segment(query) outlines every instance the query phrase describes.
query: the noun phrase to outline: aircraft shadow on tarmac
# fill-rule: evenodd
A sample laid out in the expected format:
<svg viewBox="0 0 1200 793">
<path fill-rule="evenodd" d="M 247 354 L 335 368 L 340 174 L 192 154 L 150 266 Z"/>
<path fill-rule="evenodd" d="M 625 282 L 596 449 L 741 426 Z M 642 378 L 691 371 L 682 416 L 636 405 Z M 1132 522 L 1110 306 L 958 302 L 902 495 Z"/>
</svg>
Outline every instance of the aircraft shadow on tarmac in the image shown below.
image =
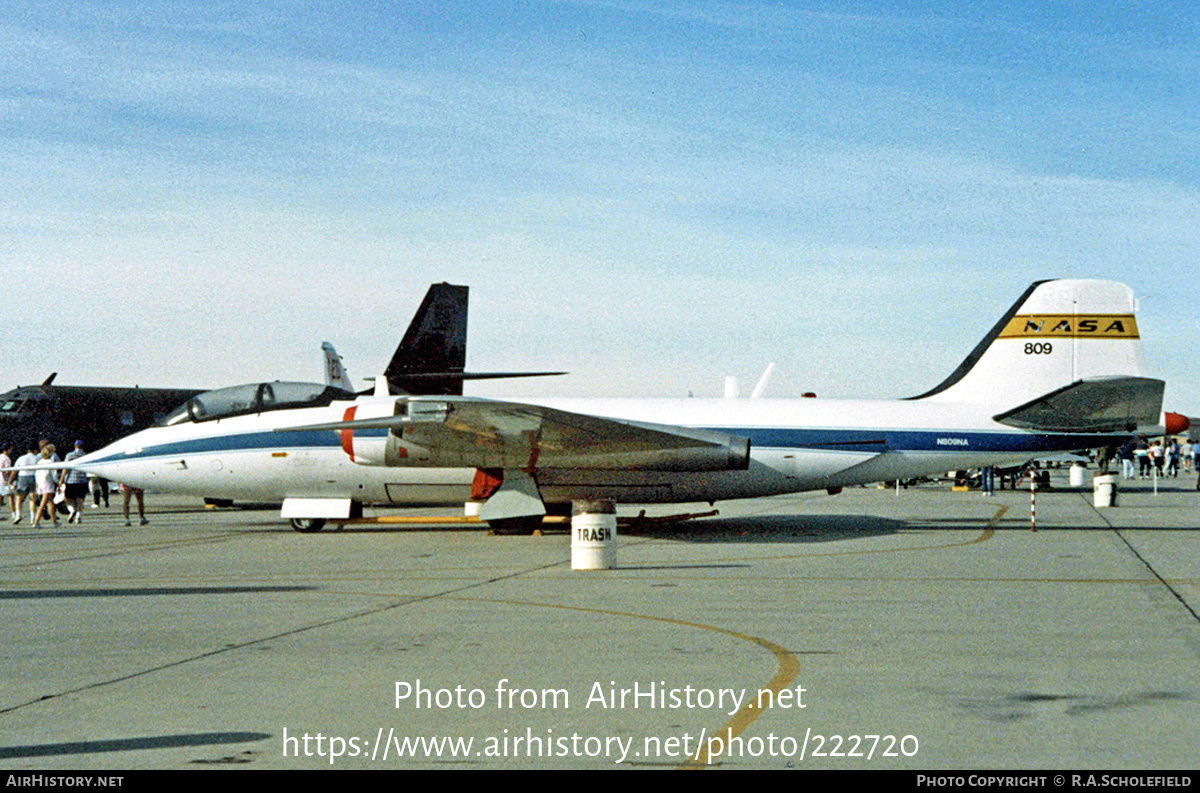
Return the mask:
<svg viewBox="0 0 1200 793">
<path fill-rule="evenodd" d="M 770 515 L 706 519 L 675 523 L 650 523 L 621 526 L 619 532 L 624 535 L 702 543 L 781 543 L 785 544 L 820 543 L 889 535 L 911 528 L 909 524 L 902 521 L 866 515 Z"/>
<path fill-rule="evenodd" d="M 207 746 L 265 741 L 273 736 L 269 734 L 253 732 L 215 732 L 206 733 L 154 736 L 120 739 L 5 747 L 0 746 L 0 759 L 9 759 L 118 752 L 153 749 Z M 237 762 L 232 758 L 227 762 Z"/>
<path fill-rule="evenodd" d="M 692 542 L 736 543 L 816 543 L 888 535 L 912 528 L 910 524 L 901 521 L 865 515 L 778 515 L 702 519 L 665 522 L 643 521 L 621 522 L 617 534 L 624 536 Z M 365 533 L 431 531 L 435 532 L 488 531 L 486 526 L 440 525 L 429 524 L 386 525 L 352 524 L 331 532 L 328 528 L 323 534 L 360 532 Z M 566 535 L 570 533 L 569 523 L 546 523 L 541 530 L 545 535 Z M 509 535 L 515 539 L 525 535 Z M 281 531 L 290 528 L 279 525 Z"/>
<path fill-rule="evenodd" d="M 821 543 L 890 535 L 903 531 L 946 530 L 982 531 L 987 523 L 977 517 L 930 518 L 913 522 L 868 515 L 805 514 L 801 515 L 768 515 L 703 518 L 679 521 L 620 521 L 619 534 L 623 536 L 697 542 L 748 543 Z M 353 523 L 340 527 L 327 527 L 324 532 L 306 536 L 311 541 L 323 536 L 358 533 L 372 534 L 385 533 L 488 531 L 485 525 L 439 524 L 435 518 L 428 523 L 383 524 Z M 243 531 L 292 533 L 291 527 L 279 520 L 276 513 L 259 519 L 251 519 L 238 528 Z M 546 523 L 541 530 L 548 535 L 569 535 L 569 523 Z M 278 505 L 266 505 L 264 509 L 278 510 Z M 1011 514 L 1005 521 L 1006 527 L 1013 518 Z"/>
<path fill-rule="evenodd" d="M 928 689 L 939 696 L 947 698 L 959 708 L 987 721 L 1004 723 L 1039 718 L 1039 709 L 1049 706 L 1056 708 L 1069 715 L 1075 716 L 1123 710 L 1150 705 L 1161 702 L 1185 702 L 1193 699 L 1188 693 L 1173 691 L 1150 691 L 1130 694 L 1116 695 L 1106 692 L 1079 694 L 1053 694 L 1029 691 L 1013 693 L 995 692 L 994 696 L 969 695 L 961 693 L 947 696 L 947 692 Z"/>
<path fill-rule="evenodd" d="M 319 588 L 307 585 L 296 586 L 222 586 L 200 587 L 150 587 L 104 588 L 52 589 L 0 591 L 0 600 L 52 599 L 57 598 L 90 597 L 166 596 L 179 595 L 209 595 L 278 592 L 293 592 L 312 591 Z"/>
</svg>

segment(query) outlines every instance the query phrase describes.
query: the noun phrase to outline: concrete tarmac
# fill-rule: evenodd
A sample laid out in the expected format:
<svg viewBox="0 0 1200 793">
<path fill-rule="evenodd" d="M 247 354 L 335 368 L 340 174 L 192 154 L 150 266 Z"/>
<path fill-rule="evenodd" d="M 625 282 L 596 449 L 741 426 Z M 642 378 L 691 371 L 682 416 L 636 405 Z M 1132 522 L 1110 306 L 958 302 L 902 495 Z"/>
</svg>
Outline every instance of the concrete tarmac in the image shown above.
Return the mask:
<svg viewBox="0 0 1200 793">
<path fill-rule="evenodd" d="M 946 484 L 718 503 L 719 516 L 681 524 L 621 529 L 617 570 L 575 573 L 565 528 L 537 537 L 496 537 L 478 528 L 385 524 L 297 535 L 270 509 L 205 510 L 191 500 L 148 494 L 149 525 L 125 527 L 116 507 L 86 510 L 83 524 L 37 528 L 0 522 L 0 769 L 610 768 L 1195 769 L 1200 731 L 1200 502 L 1193 473 L 1177 480 L 1124 482 L 1118 508 L 1095 509 L 1090 492 L 1069 489 L 1064 471 L 1037 500 L 1038 532 L 1031 533 L 1029 492 L 952 492 Z M 708 509 L 707 505 L 646 508 L 651 515 Z M 455 514 L 453 510 L 386 510 L 381 515 Z"/>
</svg>

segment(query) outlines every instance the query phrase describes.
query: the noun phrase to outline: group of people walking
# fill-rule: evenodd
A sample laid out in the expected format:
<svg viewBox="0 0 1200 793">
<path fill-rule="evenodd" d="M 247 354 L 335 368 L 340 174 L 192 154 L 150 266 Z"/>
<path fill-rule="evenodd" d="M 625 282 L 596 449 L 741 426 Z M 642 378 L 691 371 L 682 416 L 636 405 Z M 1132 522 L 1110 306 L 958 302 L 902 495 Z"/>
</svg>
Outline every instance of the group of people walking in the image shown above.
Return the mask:
<svg viewBox="0 0 1200 793">
<path fill-rule="evenodd" d="M 1182 444 L 1177 439 L 1169 438 L 1165 442 L 1158 440 L 1149 441 L 1144 435 L 1131 439 L 1118 450 L 1117 457 L 1122 461 L 1122 472 L 1125 479 L 1157 477 L 1178 477 L 1181 470 L 1185 473 L 1195 470 L 1200 474 L 1200 444 L 1189 439 Z"/>
<path fill-rule="evenodd" d="M 11 514 L 11 522 L 15 525 L 21 523 L 23 516 L 22 505 L 28 503 L 30 525 L 37 527 L 44 521 L 59 524 L 59 509 L 60 503 L 69 515 L 67 523 L 81 523 L 83 518 L 83 506 L 89 492 L 89 476 L 82 471 L 68 468 L 59 469 L 51 467 L 31 468 L 37 465 L 72 461 L 84 455 L 84 441 L 77 440 L 72 451 L 64 459 L 60 458 L 53 443 L 44 440 L 28 445 L 26 453 L 14 460 L 15 447 L 11 441 L 0 442 L 0 469 L 14 467 L 31 467 L 20 471 L 0 471 L 0 501 L 7 500 Z M 120 485 L 124 496 L 125 525 L 130 526 L 129 509 L 131 497 L 135 496 L 141 525 L 145 525 L 143 490 Z M 92 477 L 90 487 L 94 500 L 93 507 L 99 507 L 102 498 L 106 508 L 109 503 L 108 481 L 100 477 Z"/>
</svg>

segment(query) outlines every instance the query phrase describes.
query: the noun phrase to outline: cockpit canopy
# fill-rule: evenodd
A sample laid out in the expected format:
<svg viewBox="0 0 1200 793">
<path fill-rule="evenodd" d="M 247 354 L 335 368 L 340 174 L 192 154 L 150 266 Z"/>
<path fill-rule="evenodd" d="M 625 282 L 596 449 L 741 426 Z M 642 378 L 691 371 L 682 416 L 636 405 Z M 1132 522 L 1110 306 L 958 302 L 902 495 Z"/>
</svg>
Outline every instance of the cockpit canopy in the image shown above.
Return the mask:
<svg viewBox="0 0 1200 793">
<path fill-rule="evenodd" d="M 188 400 L 163 420 L 165 425 L 215 420 L 235 416 L 276 410 L 326 406 L 337 400 L 351 400 L 356 397 L 354 393 L 325 384 L 275 381 L 234 386 L 202 393 Z"/>
<path fill-rule="evenodd" d="M 5 418 L 21 414 L 27 412 L 26 400 L 15 398 L 0 398 L 0 416 Z"/>
<path fill-rule="evenodd" d="M 16 388 L 0 396 L 0 419 L 6 419 L 27 418 L 35 414 L 44 414 L 50 411 L 51 405 L 51 399 L 43 394 L 38 393 L 36 389 L 22 388 Z"/>
</svg>

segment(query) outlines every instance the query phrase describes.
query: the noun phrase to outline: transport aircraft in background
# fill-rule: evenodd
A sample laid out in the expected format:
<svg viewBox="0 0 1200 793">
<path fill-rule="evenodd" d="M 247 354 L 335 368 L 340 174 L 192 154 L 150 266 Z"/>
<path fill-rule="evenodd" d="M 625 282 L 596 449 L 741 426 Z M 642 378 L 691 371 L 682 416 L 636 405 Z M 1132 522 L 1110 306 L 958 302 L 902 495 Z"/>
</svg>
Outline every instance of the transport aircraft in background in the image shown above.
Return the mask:
<svg viewBox="0 0 1200 793">
<path fill-rule="evenodd" d="M 64 454 L 75 440 L 84 440 L 87 448 L 98 448 L 163 420 L 173 409 L 209 389 L 173 389 L 159 388 L 55 385 L 56 372 L 39 385 L 20 386 L 0 396 L 0 440 L 10 440 L 20 446 L 42 439 L 51 440 Z M 468 286 L 432 284 L 384 372 L 391 391 L 410 394 L 461 394 L 463 380 L 560 374 L 556 372 L 465 373 Z M 338 354 L 328 342 L 322 344 L 327 385 L 345 392 L 342 396 L 352 399 L 355 390 Z"/>
<path fill-rule="evenodd" d="M 1159 433 L 1164 383 L 1145 372 L 1132 290 L 1120 283 L 1091 280 L 1052 280 L 1033 283 L 946 380 L 917 397 L 894 400 L 768 399 L 491 399 L 461 396 L 451 377 L 442 393 L 392 395 L 379 383 L 372 395 L 355 395 L 319 384 L 257 383 L 192 396 L 164 425 L 147 429 L 77 460 L 72 466 L 155 491 L 283 503 L 283 513 L 300 531 L 359 515 L 363 503 L 421 504 L 481 501 L 480 517 L 497 526 L 524 529 L 550 510 L 580 499 L 630 503 L 711 502 L 854 485 L 1027 460 L 1046 453 L 1118 445 L 1132 433 Z"/>
<path fill-rule="evenodd" d="M 61 455 L 70 449 L 75 440 L 83 440 L 88 448 L 99 448 L 127 435 L 152 425 L 188 399 L 201 393 L 203 389 L 182 389 L 55 385 L 56 371 L 39 385 L 19 386 L 0 396 L 0 439 L 9 440 L 20 446 L 43 439 L 56 443 Z"/>
</svg>

